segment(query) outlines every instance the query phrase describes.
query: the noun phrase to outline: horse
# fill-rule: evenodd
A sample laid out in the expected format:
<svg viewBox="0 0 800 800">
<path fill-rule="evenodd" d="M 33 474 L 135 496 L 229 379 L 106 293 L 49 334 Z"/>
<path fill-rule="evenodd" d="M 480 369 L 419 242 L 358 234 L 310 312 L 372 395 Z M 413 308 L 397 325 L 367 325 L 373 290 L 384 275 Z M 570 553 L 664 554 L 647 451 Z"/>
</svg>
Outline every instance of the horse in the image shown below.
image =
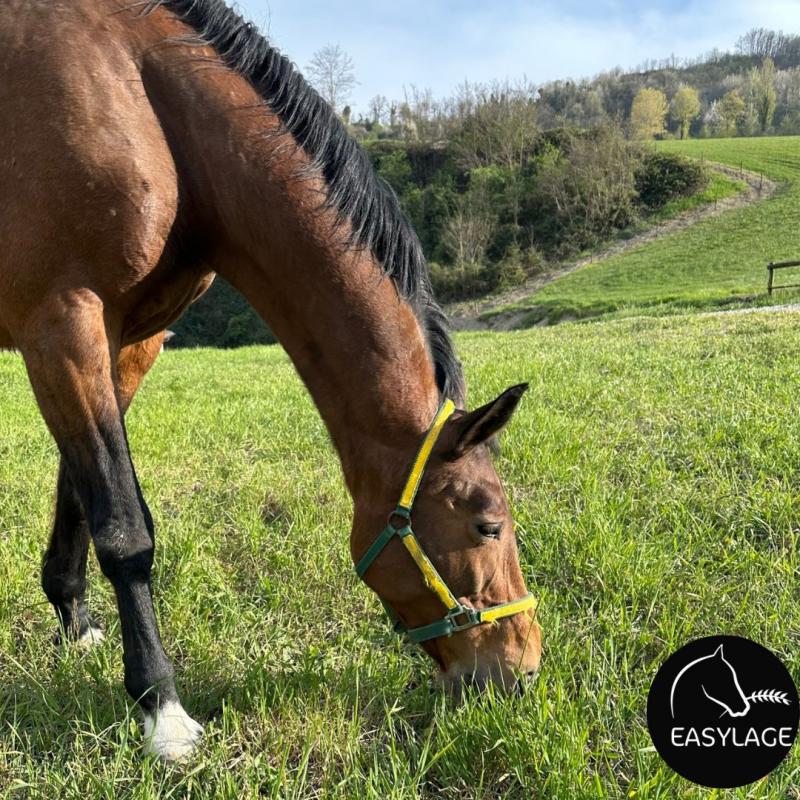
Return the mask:
<svg viewBox="0 0 800 800">
<path fill-rule="evenodd" d="M 123 645 L 124 686 L 143 714 L 146 749 L 166 760 L 182 760 L 197 746 L 202 730 L 179 703 L 173 667 L 159 636 L 152 600 L 153 520 L 141 491 L 126 438 L 125 414 L 161 347 L 164 331 L 219 273 L 237 289 L 268 324 L 293 362 L 330 434 L 353 505 L 350 551 L 360 573 L 394 618 L 430 654 L 446 687 L 494 683 L 507 689 L 540 665 L 541 634 L 521 570 L 509 505 L 492 460 L 493 443 L 521 400 L 526 385 L 514 386 L 477 410 L 465 411 L 465 381 L 441 309 L 434 299 L 421 246 L 394 195 L 336 115 L 287 58 L 222 0 L 0 0 L 0 243 L 0 346 L 20 351 L 37 403 L 60 452 L 55 519 L 43 562 L 42 587 L 56 614 L 63 640 L 90 644 L 103 636 L 85 601 L 85 571 L 90 543 L 116 597 Z"/>
<path fill-rule="evenodd" d="M 724 656 L 723 645 L 719 645 L 713 653 L 696 659 L 684 667 L 675 678 L 670 693 L 670 708 L 673 719 L 678 715 L 677 708 L 696 713 L 700 710 L 706 709 L 716 717 L 726 715 L 733 718 L 746 716 L 750 709 L 750 702 L 740 686 L 737 674 L 733 666 Z"/>
</svg>

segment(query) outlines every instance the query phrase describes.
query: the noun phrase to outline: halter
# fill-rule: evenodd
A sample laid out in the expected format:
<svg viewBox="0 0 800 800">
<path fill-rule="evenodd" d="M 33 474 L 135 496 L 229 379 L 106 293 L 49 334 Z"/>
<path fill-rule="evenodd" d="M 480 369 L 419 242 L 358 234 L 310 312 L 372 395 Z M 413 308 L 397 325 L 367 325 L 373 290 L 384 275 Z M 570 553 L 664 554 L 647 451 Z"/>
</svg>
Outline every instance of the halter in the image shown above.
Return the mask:
<svg viewBox="0 0 800 800">
<path fill-rule="evenodd" d="M 381 601 L 397 633 L 404 634 L 413 642 L 418 643 L 444 636 L 518 614 L 535 606 L 537 602 L 531 593 L 519 599 L 478 610 L 460 603 L 422 549 L 412 529 L 411 520 L 412 507 L 425 469 L 434 446 L 447 420 L 455 410 L 453 402 L 448 399 L 443 402 L 421 444 L 397 506 L 390 516 L 386 527 L 356 565 L 356 573 L 361 578 L 393 537 L 398 536 L 421 572 L 426 587 L 435 593 L 447 611 L 444 617 L 430 624 L 410 629 L 406 627 L 386 602 Z M 399 527 L 392 524 L 396 519 L 401 522 Z"/>
</svg>

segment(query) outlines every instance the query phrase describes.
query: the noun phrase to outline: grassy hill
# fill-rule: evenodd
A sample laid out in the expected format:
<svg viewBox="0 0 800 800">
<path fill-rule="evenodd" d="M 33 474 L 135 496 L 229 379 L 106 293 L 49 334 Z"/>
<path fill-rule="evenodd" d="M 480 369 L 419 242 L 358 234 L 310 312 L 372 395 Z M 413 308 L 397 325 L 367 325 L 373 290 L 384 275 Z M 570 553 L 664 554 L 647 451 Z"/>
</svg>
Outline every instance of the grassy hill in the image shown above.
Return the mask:
<svg viewBox="0 0 800 800">
<path fill-rule="evenodd" d="M 690 228 L 624 254 L 593 264 L 556 281 L 514 306 L 515 310 L 528 312 L 528 323 L 565 316 L 584 317 L 613 312 L 636 313 L 660 313 L 688 308 L 712 308 L 728 304 L 765 302 L 766 264 L 770 261 L 800 259 L 800 238 L 797 223 L 800 218 L 800 137 L 673 141 L 660 143 L 660 148 L 762 174 L 781 183 L 781 190 L 771 199 L 706 220 Z M 793 296 L 782 293 L 776 299 L 784 300 Z"/>
<path fill-rule="evenodd" d="M 511 492 L 525 573 L 540 602 L 546 649 L 540 677 L 524 697 L 471 699 L 459 708 L 428 688 L 429 664 L 417 650 L 402 646 L 387 629 L 378 601 L 355 579 L 347 550 L 349 503 L 323 426 L 280 348 L 167 352 L 150 374 L 129 418 L 132 449 L 158 528 L 155 588 L 163 635 L 178 665 L 186 708 L 206 725 L 207 737 L 195 762 L 178 769 L 143 760 L 122 683 L 119 630 L 110 589 L 92 562 L 91 602 L 111 633 L 98 650 L 55 657 L 50 642 L 55 620 L 38 587 L 39 562 L 50 520 L 57 454 L 35 407 L 19 357 L 0 354 L 0 796 L 29 798 L 482 798 L 703 798 L 709 793 L 674 776 L 653 751 L 644 723 L 646 692 L 660 661 L 689 639 L 716 632 L 749 635 L 777 651 L 800 679 L 798 484 L 800 480 L 800 317 L 793 313 L 625 320 L 505 334 L 468 334 L 458 338 L 476 405 L 515 381 L 530 380 L 533 386 L 503 443 L 498 467 Z M 779 771 L 747 792 L 715 794 L 719 797 L 786 798 L 797 794 L 800 754 L 797 748 Z M 762 208 L 764 245 L 780 232 Z M 766 256 L 740 236 L 744 262 Z M 771 203 L 789 211 L 793 190 Z M 675 268 L 655 258 L 653 270 Z M 760 144 L 749 166 L 765 156 Z"/>
</svg>

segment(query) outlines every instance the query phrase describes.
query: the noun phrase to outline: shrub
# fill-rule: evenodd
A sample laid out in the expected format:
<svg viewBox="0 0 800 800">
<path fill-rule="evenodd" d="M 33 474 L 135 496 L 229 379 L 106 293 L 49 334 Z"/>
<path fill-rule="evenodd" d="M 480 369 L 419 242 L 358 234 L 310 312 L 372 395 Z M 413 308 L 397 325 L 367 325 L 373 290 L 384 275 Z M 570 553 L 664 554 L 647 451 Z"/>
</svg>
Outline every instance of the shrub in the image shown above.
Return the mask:
<svg viewBox="0 0 800 800">
<path fill-rule="evenodd" d="M 446 302 L 467 299 L 485 294 L 494 288 L 494 277 L 491 270 L 484 266 L 473 263 L 464 263 L 448 266 L 444 266 L 436 262 L 429 262 L 429 270 L 432 283 L 437 299 Z"/>
<path fill-rule="evenodd" d="M 638 218 L 637 197 L 634 179 L 639 166 L 639 150 L 628 143 L 617 129 L 607 128 L 566 137 L 559 150 L 549 153 L 538 162 L 524 210 L 525 217 L 533 221 L 537 242 L 545 247 L 548 253 L 563 256 L 593 245 L 635 222 Z"/>
<path fill-rule="evenodd" d="M 635 184 L 640 202 L 648 209 L 658 208 L 673 199 L 692 195 L 706 188 L 709 181 L 707 170 L 697 162 L 676 154 L 659 152 L 648 152 L 643 156 L 640 169 L 636 172 Z"/>
<path fill-rule="evenodd" d="M 493 289 L 509 289 L 522 285 L 531 277 L 542 272 L 546 266 L 546 262 L 536 248 L 532 246 L 523 250 L 518 244 L 512 243 L 508 248 L 503 258 L 497 263 L 493 276 Z"/>
<path fill-rule="evenodd" d="M 234 347 L 250 344 L 268 344 L 276 341 L 274 336 L 258 315 L 247 302 L 233 287 L 218 276 L 206 294 L 188 308 L 184 314 L 172 327 L 177 336 L 171 346 L 180 348 L 201 346 L 224 347 Z"/>
<path fill-rule="evenodd" d="M 509 251 L 503 259 L 496 266 L 494 278 L 495 288 L 506 289 L 517 287 L 525 283 L 527 276 L 524 266 L 522 254 L 518 246 L 514 245 Z"/>
</svg>

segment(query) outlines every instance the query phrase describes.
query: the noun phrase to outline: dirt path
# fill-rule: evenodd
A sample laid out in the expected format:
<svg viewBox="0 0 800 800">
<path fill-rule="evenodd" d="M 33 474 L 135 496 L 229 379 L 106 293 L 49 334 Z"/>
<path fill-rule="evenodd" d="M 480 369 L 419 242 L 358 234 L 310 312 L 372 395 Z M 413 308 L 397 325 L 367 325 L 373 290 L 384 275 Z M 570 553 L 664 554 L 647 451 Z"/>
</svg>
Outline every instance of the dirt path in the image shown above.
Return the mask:
<svg viewBox="0 0 800 800">
<path fill-rule="evenodd" d="M 735 169 L 721 164 L 709 163 L 710 168 L 729 177 L 746 182 L 747 186 L 745 190 L 718 202 L 693 209 L 623 240 L 618 241 L 589 257 L 564 264 L 545 274 L 534 277 L 521 286 L 509 291 L 472 301 L 467 301 L 451 304 L 446 309 L 450 317 L 451 325 L 454 330 L 512 330 L 523 314 L 513 313 L 498 315 L 489 320 L 479 318 L 486 312 L 521 301 L 558 279 L 582 267 L 605 260 L 694 225 L 699 222 L 771 197 L 778 190 L 778 184 L 756 173 Z"/>
</svg>

